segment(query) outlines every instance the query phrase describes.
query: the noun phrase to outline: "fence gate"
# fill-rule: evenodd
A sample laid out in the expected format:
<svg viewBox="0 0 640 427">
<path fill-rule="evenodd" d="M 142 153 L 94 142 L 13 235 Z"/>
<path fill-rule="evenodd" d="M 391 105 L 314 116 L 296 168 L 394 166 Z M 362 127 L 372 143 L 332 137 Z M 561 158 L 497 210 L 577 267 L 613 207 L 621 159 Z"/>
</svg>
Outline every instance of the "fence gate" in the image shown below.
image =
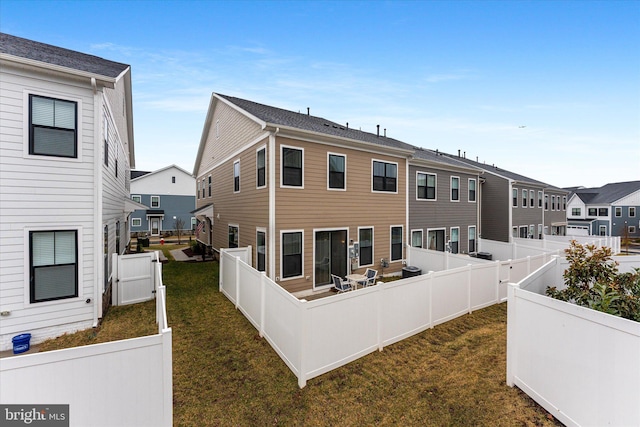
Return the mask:
<svg viewBox="0 0 640 427">
<path fill-rule="evenodd" d="M 118 255 L 114 254 L 116 270 L 113 277 L 115 278 L 112 300 L 112 305 L 125 305 L 147 301 L 155 298 L 154 279 L 154 263 L 157 259 L 155 252 L 146 252 L 137 254 Z"/>
</svg>

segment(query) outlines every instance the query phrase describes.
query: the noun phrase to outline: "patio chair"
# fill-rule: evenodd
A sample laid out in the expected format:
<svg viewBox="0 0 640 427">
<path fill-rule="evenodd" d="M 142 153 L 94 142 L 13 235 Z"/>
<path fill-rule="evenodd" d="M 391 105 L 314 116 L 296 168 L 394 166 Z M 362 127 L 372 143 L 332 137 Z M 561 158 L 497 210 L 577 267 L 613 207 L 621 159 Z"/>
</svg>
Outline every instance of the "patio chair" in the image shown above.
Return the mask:
<svg viewBox="0 0 640 427">
<path fill-rule="evenodd" d="M 345 281 L 340 277 L 332 274 L 333 275 L 331 275 L 335 290 L 336 288 L 338 292 L 339 293 L 340 293 L 352 290 L 352 287 L 350 283 Z"/>
<path fill-rule="evenodd" d="M 377 277 L 377 270 L 371 269 L 372 268 L 367 268 L 365 272 L 366 280 L 357 283 L 364 287 L 375 285 Z"/>
</svg>

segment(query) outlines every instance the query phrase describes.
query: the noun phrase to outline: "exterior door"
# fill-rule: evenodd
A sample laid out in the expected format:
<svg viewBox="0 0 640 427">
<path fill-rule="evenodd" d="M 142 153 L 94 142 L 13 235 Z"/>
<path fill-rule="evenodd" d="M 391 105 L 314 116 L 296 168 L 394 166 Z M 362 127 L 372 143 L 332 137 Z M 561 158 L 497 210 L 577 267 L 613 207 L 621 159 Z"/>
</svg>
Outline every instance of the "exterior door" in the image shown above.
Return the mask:
<svg viewBox="0 0 640 427">
<path fill-rule="evenodd" d="M 329 285 L 332 282 L 331 275 L 345 277 L 347 273 L 347 230 L 336 230 L 334 231 L 319 231 L 315 233 L 315 286 Z"/>
<path fill-rule="evenodd" d="M 440 251 L 444 252 L 445 248 L 445 229 L 439 230 L 428 230 L 428 249 Z"/>
<path fill-rule="evenodd" d="M 151 235 L 154 236 L 158 236 L 159 234 L 160 221 L 159 218 L 151 218 Z"/>
</svg>

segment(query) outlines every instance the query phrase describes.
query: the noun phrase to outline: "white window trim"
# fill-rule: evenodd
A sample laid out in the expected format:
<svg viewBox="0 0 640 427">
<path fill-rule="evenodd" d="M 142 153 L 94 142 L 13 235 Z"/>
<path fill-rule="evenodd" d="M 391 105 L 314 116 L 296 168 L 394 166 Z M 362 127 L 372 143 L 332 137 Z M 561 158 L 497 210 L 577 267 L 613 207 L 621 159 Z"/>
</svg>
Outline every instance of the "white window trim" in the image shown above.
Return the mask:
<svg viewBox="0 0 640 427">
<path fill-rule="evenodd" d="M 396 162 L 372 158 L 371 161 L 370 180 L 371 178 L 371 192 L 381 194 L 398 194 L 399 180 L 400 173 L 399 168 L 399 164 Z M 395 192 L 387 191 L 374 190 L 374 162 L 377 162 L 389 164 L 396 164 L 396 188 Z"/>
<path fill-rule="evenodd" d="M 303 147 L 299 147 L 288 145 L 281 144 L 280 147 L 280 188 L 300 189 L 304 189 L 305 165 L 305 160 L 304 149 Z M 301 186 L 283 185 L 284 169 L 284 161 L 283 152 L 284 148 L 288 148 L 298 150 L 302 152 L 302 169 Z"/>
<path fill-rule="evenodd" d="M 374 266 L 375 264 L 375 230 L 374 226 L 359 226 L 357 230 L 358 234 L 357 233 L 358 242 L 360 242 L 360 230 L 365 229 L 371 229 L 372 233 L 372 263 L 370 264 L 362 264 L 360 263 L 361 259 L 359 255 L 358 258 L 358 263 L 359 268 L 362 267 Z"/>
<path fill-rule="evenodd" d="M 443 231 L 444 233 L 444 246 L 446 252 L 447 231 L 446 227 L 439 227 L 437 228 L 427 228 L 426 231 L 426 246 L 428 246 L 424 249 L 434 250 L 432 251 L 437 251 L 437 247 L 436 249 L 429 249 L 430 242 L 429 241 L 429 234 L 430 232 Z"/>
<path fill-rule="evenodd" d="M 141 223 L 142 219 L 140 218 L 133 218 L 132 216 L 131 221 L 131 227 L 141 227 Z M 135 223 L 136 221 L 139 222 L 137 225 Z"/>
<path fill-rule="evenodd" d="M 241 166 L 240 159 L 239 159 L 233 162 L 233 193 L 240 193 L 241 189 Z M 238 166 L 238 188 L 236 191 L 235 186 L 235 180 L 236 176 L 235 173 L 236 163 Z M 211 177 L 211 175 L 208 176 Z"/>
<path fill-rule="evenodd" d="M 262 189 L 267 187 L 267 179 L 268 175 L 267 172 L 268 168 L 267 166 L 268 162 L 267 157 L 267 150 L 268 152 L 266 145 L 262 145 L 256 149 L 256 189 Z M 258 165 L 257 161 L 258 157 L 258 153 L 262 150 L 264 150 L 265 168 L 265 184 L 261 186 L 258 186 Z"/>
<path fill-rule="evenodd" d="M 453 230 L 458 230 L 458 241 L 457 239 L 458 247 L 458 252 L 455 253 L 457 254 L 461 254 L 460 241 L 461 234 L 460 231 L 460 227 L 458 226 L 454 226 L 456 227 L 450 227 L 449 232 L 449 242 L 453 243 L 452 237 L 453 235 Z"/>
<path fill-rule="evenodd" d="M 459 176 L 450 176 L 450 187 L 449 189 L 450 201 L 456 203 L 460 202 L 461 196 L 461 181 Z M 453 182 L 454 178 L 458 180 L 458 199 L 453 199 Z"/>
<path fill-rule="evenodd" d="M 511 207 L 514 208 L 518 208 L 519 206 L 519 193 L 518 188 L 514 188 L 516 187 L 512 188 L 511 199 Z M 514 191 L 516 195 L 515 198 L 516 203 L 514 205 L 513 201 L 514 199 L 513 195 Z"/>
<path fill-rule="evenodd" d="M 636 215 L 636 211 L 637 211 L 636 207 L 630 207 L 632 206 L 628 207 L 628 215 L 630 218 L 634 218 Z M 633 211 L 633 216 L 632 213 L 632 209 Z"/>
<path fill-rule="evenodd" d="M 543 193 L 542 191 L 538 191 L 537 193 L 538 197 L 538 202 L 537 207 L 539 208 L 543 208 Z"/>
<path fill-rule="evenodd" d="M 327 190 L 332 191 L 347 191 L 347 155 L 342 153 L 332 152 L 327 152 L 327 166 L 326 170 L 327 178 Z M 340 156 L 344 158 L 344 188 L 332 188 L 329 186 L 330 172 L 329 168 L 330 166 L 330 156 Z"/>
<path fill-rule="evenodd" d="M 240 247 L 240 229 L 239 224 L 235 223 L 228 223 L 227 236 L 227 245 L 229 245 L 229 230 L 231 227 L 235 227 L 237 229 L 238 241 L 238 246 L 236 247 Z M 231 246 L 226 246 L 229 247 Z"/>
<path fill-rule="evenodd" d="M 131 196 L 131 200 L 138 203 L 141 203 L 141 195 L 137 194 L 132 194 Z M 134 199 L 137 198 L 138 198 L 138 200 Z"/>
<path fill-rule="evenodd" d="M 406 243 L 404 240 L 404 225 L 398 224 L 396 225 L 391 225 L 389 228 L 390 235 L 389 236 L 389 263 L 396 263 L 404 261 L 405 247 Z M 402 244 L 402 255 L 400 259 L 396 260 L 392 260 L 392 254 L 393 236 L 392 232 L 393 228 L 401 228 Z"/>
<path fill-rule="evenodd" d="M 530 202 L 529 208 L 534 208 L 536 207 L 535 202 L 535 190 L 530 189 L 529 192 L 529 204 Z"/>
<path fill-rule="evenodd" d="M 617 206 L 615 207 L 614 208 L 614 217 L 620 218 L 621 216 L 622 218 L 622 207 Z M 618 214 L 619 211 L 619 216 Z"/>
<path fill-rule="evenodd" d="M 23 158 L 28 159 L 39 159 L 53 161 L 76 162 L 82 162 L 83 146 L 84 137 L 83 134 L 83 125 L 82 121 L 83 113 L 83 106 L 81 98 L 72 97 L 58 92 L 50 92 L 39 90 L 29 90 L 25 89 L 23 92 Z M 76 102 L 77 111 L 76 136 L 76 150 L 77 158 L 67 157 L 47 156 L 29 153 L 30 122 L 29 119 L 30 115 L 29 100 L 30 95 L 40 96 L 69 101 Z"/>
<path fill-rule="evenodd" d="M 32 307 L 44 307 L 58 304 L 67 304 L 71 302 L 77 302 L 83 300 L 83 295 L 84 281 L 81 279 L 84 273 L 83 262 L 84 257 L 83 248 L 83 226 L 56 225 L 24 227 L 24 269 L 24 279 L 23 308 Z M 65 231 L 72 230 L 77 232 L 77 239 L 76 243 L 77 255 L 77 267 L 78 275 L 77 279 L 78 293 L 77 297 L 66 298 L 57 300 L 30 303 L 30 276 L 31 278 L 30 264 L 31 260 L 29 232 L 54 231 Z M 97 286 L 94 282 L 94 286 Z"/>
<path fill-rule="evenodd" d="M 467 252 L 471 252 L 469 246 L 470 238 L 471 234 L 469 230 L 474 229 L 474 252 L 477 252 L 478 247 L 478 243 L 477 228 L 475 225 L 471 225 L 466 228 L 468 228 L 467 235 Z"/>
<path fill-rule="evenodd" d="M 478 187 L 477 180 L 474 178 L 469 178 L 468 181 L 468 192 L 467 190 L 468 198 L 468 202 L 471 203 L 477 203 L 478 195 Z M 470 184 L 473 181 L 475 184 L 474 188 L 475 196 L 475 200 L 469 200 L 469 196 L 471 187 Z"/>
<path fill-rule="evenodd" d="M 292 230 L 280 230 L 280 236 L 279 245 L 280 259 L 279 276 L 275 279 L 282 282 L 299 279 L 305 277 L 305 248 L 304 244 L 305 236 L 304 229 L 296 229 Z M 287 278 L 283 278 L 283 235 L 291 233 L 301 233 L 302 237 L 302 241 L 301 268 L 301 275 Z"/>
<path fill-rule="evenodd" d="M 160 196 L 158 195 L 152 195 L 154 196 L 150 196 L 150 209 L 156 209 L 160 208 Z M 156 198 L 157 198 L 158 202 L 158 204 L 157 206 L 153 206 L 153 199 Z"/>
<path fill-rule="evenodd" d="M 437 201 L 437 182 L 438 178 L 437 173 L 434 173 L 422 171 L 416 171 L 415 192 L 415 197 L 416 201 L 425 202 L 432 202 Z M 419 198 L 418 195 L 418 175 L 421 174 L 429 176 L 427 175 L 432 175 L 435 177 L 434 196 L 436 196 L 432 199 L 426 198 Z"/>
<path fill-rule="evenodd" d="M 516 226 L 512 226 L 512 238 L 516 238 L 519 237 L 519 228 Z"/>
<path fill-rule="evenodd" d="M 420 248 L 424 248 L 424 233 L 423 229 L 411 229 L 410 232 L 411 240 L 410 245 L 411 247 L 415 247 L 417 246 L 413 246 L 413 234 L 414 232 L 418 233 L 417 232 L 421 233 L 421 246 L 418 247 Z"/>
<path fill-rule="evenodd" d="M 529 200 L 529 193 L 527 189 L 522 189 L 521 192 L 521 204 L 523 208 L 526 208 L 528 204 Z"/>
<path fill-rule="evenodd" d="M 258 243 L 257 239 L 258 233 L 264 233 L 265 237 L 265 271 L 263 272 L 266 272 L 268 268 L 268 251 L 269 243 L 267 239 L 267 229 L 264 227 L 256 227 L 255 238 L 255 242 L 256 242 L 255 246 L 256 252 L 255 264 L 255 268 L 257 271 L 258 263 Z"/>
<path fill-rule="evenodd" d="M 313 252 L 312 256 L 313 260 L 313 266 L 317 265 L 316 264 L 316 253 L 315 249 L 316 245 L 316 235 L 318 232 L 331 231 L 346 231 L 346 241 L 350 243 L 349 227 L 326 227 L 324 228 L 315 228 L 312 230 L 313 234 L 313 240 L 312 244 Z M 313 279 L 313 290 L 318 290 L 325 289 L 334 287 L 331 280 L 330 283 L 322 285 L 316 285 L 315 266 L 312 273 Z M 349 257 L 349 244 L 347 244 L 347 249 L 346 254 L 345 265 L 349 266 L 351 261 Z M 347 271 L 351 270 L 348 266 Z M 304 268 L 303 273 L 304 275 Z"/>
</svg>

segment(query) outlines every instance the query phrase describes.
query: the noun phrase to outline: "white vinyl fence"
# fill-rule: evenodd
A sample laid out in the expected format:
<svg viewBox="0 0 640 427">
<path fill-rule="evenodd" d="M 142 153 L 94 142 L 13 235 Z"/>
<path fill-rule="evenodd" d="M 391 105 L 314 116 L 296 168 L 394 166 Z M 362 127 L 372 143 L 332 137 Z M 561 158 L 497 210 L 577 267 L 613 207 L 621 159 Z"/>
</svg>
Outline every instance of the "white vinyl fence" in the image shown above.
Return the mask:
<svg viewBox="0 0 640 427">
<path fill-rule="evenodd" d="M 602 247 L 606 246 L 612 248 L 613 253 L 616 254 L 620 252 L 620 237 L 576 236 L 553 236 L 545 235 L 543 239 L 512 238 L 513 242 L 509 243 L 483 239 L 479 239 L 478 245 L 480 251 L 492 254 L 494 260 L 520 259 L 529 256 L 535 256 L 544 253 L 550 253 L 564 256 L 564 250 L 569 247 L 572 240 L 576 240 L 579 244 L 592 244 L 598 247 Z"/>
<path fill-rule="evenodd" d="M 311 301 L 299 300 L 260 272 L 241 260 L 242 250 L 234 249 L 234 256 L 226 250 L 221 250 L 220 265 L 220 289 L 258 330 L 297 377 L 299 386 L 305 387 L 307 380 L 344 365 L 367 354 L 439 324 L 506 299 L 506 282 L 520 280 L 545 262 L 546 254 L 522 260 L 499 262 L 488 262 L 425 274 Z M 410 248 L 412 264 L 420 265 L 422 257 L 426 260 L 431 252 L 423 249 Z"/>
<path fill-rule="evenodd" d="M 112 259 L 114 281 L 112 295 L 112 305 L 116 306 L 137 303 L 152 300 L 155 296 L 156 269 L 154 264 L 160 262 L 157 250 L 143 253 L 121 255 L 113 254 Z"/>
<path fill-rule="evenodd" d="M 567 426 L 639 426 L 640 420 L 640 323 L 621 318 L 547 297 L 542 294 L 548 285 L 562 287 L 562 274 L 567 265 L 565 258 L 555 258 L 535 272 L 517 283 L 508 285 L 507 382 L 510 386 L 517 386 Z M 624 257 L 625 269 L 640 267 L 640 257 Z"/>
<path fill-rule="evenodd" d="M 154 263 L 156 296 L 156 318 L 159 334 L 131 339 L 60 350 L 22 355 L 2 359 L 0 366 L 0 399 L 3 404 L 69 404 L 69 425 L 79 427 L 110 426 L 172 426 L 173 411 L 172 382 L 172 332 L 167 323 L 165 287 L 162 283 L 161 263 Z"/>
</svg>

